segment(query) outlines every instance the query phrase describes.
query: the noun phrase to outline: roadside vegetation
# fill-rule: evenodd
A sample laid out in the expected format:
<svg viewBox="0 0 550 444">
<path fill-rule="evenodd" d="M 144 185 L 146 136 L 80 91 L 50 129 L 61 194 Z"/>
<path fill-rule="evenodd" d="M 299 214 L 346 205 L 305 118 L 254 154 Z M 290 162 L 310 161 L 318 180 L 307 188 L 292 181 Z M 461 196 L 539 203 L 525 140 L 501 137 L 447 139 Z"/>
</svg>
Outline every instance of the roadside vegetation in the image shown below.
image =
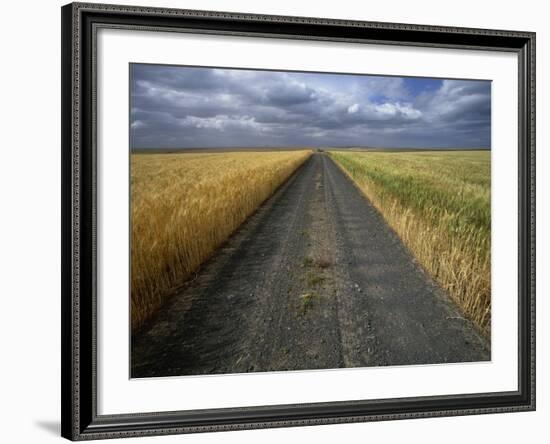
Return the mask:
<svg viewBox="0 0 550 444">
<path fill-rule="evenodd" d="M 490 244 L 491 222 L 490 187 L 490 152 L 484 151 L 352 152 L 333 151 L 329 154 L 367 196 L 428 272 L 458 303 L 467 317 L 473 320 L 486 335 L 490 334 L 491 304 L 491 277 Z"/>
<path fill-rule="evenodd" d="M 131 323 L 133 332 L 160 307 L 164 299 L 195 272 L 230 235 L 311 155 L 311 151 L 304 151 L 152 154 L 132 154 L 131 159 Z"/>
</svg>

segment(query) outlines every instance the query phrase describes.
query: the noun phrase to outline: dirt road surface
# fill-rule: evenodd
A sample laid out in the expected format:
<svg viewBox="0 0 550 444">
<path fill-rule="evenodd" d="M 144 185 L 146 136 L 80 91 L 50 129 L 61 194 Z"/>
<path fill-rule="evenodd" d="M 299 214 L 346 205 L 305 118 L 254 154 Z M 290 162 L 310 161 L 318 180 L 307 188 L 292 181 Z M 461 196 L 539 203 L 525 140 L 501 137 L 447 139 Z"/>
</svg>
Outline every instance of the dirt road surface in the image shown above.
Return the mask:
<svg viewBox="0 0 550 444">
<path fill-rule="evenodd" d="M 327 155 L 317 153 L 312 156 L 232 237 L 201 269 L 193 279 L 185 284 L 132 339 L 131 372 L 134 378 L 161 376 L 401 365 L 481 361 L 490 359 L 490 344 L 460 312 L 445 293 L 430 279 L 377 211 Z"/>
</svg>

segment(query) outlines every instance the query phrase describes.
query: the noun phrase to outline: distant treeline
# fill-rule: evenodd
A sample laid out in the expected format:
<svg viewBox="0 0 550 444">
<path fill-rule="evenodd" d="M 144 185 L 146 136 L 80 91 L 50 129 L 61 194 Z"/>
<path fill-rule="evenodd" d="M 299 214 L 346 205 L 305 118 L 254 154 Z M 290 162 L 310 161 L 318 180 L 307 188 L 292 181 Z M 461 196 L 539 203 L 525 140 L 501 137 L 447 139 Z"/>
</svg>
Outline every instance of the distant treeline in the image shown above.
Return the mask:
<svg viewBox="0 0 550 444">
<path fill-rule="evenodd" d="M 381 147 L 335 146 L 322 146 L 318 147 L 300 146 L 298 147 L 203 147 L 181 148 L 132 148 L 131 152 L 137 154 L 142 154 L 155 153 L 153 154 L 166 153 L 199 152 L 238 152 L 261 151 L 298 151 L 307 149 L 323 151 L 330 150 L 369 151 L 377 151 L 398 152 L 403 151 L 407 152 L 426 151 L 487 151 L 491 148 L 483 147 L 450 147 L 413 148 L 407 147 L 393 147 L 389 148 Z"/>
</svg>

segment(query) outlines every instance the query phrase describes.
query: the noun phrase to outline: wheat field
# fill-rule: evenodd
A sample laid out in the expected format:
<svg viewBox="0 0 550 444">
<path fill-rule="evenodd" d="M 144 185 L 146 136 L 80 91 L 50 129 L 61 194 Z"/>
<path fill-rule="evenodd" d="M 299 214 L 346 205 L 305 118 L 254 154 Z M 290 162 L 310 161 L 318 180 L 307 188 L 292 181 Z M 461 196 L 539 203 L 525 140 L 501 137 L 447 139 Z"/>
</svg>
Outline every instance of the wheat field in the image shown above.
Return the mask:
<svg viewBox="0 0 550 444">
<path fill-rule="evenodd" d="M 198 268 L 312 153 L 308 150 L 296 151 L 268 152 L 263 151 L 251 152 L 131 154 L 131 323 L 133 332 L 158 309 L 166 297 Z"/>
<path fill-rule="evenodd" d="M 367 196 L 424 267 L 457 302 L 466 316 L 474 321 L 483 333 L 489 335 L 491 315 L 491 277 L 490 244 L 491 220 L 490 189 L 490 151 L 345 152 L 332 151 L 330 155 Z"/>
</svg>

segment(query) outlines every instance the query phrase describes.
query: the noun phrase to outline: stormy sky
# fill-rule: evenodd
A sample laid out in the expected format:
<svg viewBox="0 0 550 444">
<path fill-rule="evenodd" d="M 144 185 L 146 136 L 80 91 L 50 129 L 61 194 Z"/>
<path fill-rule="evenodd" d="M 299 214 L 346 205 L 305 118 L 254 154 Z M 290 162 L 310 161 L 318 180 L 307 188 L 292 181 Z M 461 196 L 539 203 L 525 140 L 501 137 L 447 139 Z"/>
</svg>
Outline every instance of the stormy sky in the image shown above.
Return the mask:
<svg viewBox="0 0 550 444">
<path fill-rule="evenodd" d="M 491 85 L 489 81 L 432 79 L 422 78 L 227 69 L 131 64 L 130 134 L 131 148 L 256 147 L 312 146 L 316 147 L 339 146 L 403 147 L 470 147 L 489 148 L 491 141 Z"/>
</svg>

